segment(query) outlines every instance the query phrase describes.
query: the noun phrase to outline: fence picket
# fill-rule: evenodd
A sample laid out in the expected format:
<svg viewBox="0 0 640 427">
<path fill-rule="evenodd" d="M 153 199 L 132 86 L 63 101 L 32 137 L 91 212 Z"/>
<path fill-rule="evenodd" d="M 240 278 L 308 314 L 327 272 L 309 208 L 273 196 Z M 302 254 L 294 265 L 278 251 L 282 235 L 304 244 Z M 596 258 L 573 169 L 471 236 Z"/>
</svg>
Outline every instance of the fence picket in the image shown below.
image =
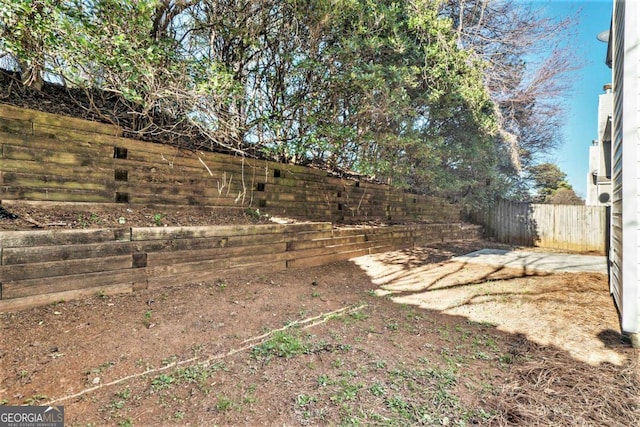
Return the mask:
<svg viewBox="0 0 640 427">
<path fill-rule="evenodd" d="M 573 251 L 605 253 L 608 236 L 607 221 L 607 208 L 603 206 L 557 205 L 535 204 L 498 200 L 492 207 L 481 212 L 473 212 L 470 216 L 472 221 L 484 227 L 485 236 L 503 243 L 522 246 L 535 246 Z"/>
</svg>

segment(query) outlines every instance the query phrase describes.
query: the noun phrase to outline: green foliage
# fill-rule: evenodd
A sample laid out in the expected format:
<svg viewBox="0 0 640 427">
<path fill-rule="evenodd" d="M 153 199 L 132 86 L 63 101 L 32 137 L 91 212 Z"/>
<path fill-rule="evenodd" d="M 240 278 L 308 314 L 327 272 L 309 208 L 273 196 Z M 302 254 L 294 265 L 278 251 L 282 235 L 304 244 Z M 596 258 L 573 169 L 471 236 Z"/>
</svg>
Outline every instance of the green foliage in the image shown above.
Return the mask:
<svg viewBox="0 0 640 427">
<path fill-rule="evenodd" d="M 308 351 L 308 347 L 299 337 L 296 333 L 292 333 L 292 331 L 276 331 L 271 337 L 271 338 L 263 343 L 252 348 L 252 355 L 257 359 L 264 360 L 268 360 L 273 356 L 289 358 L 297 355 L 306 353 Z"/>
<path fill-rule="evenodd" d="M 533 183 L 536 194 L 533 200 L 538 203 L 561 204 L 584 204 L 584 201 L 576 195 L 572 187 L 566 180 L 566 174 L 556 165 L 552 163 L 542 163 L 528 168 L 529 178 Z"/>
<path fill-rule="evenodd" d="M 505 170 L 500 170 L 503 143 L 496 139 L 498 120 L 483 80 L 484 63 L 459 46 L 458 37 L 438 0 L 359 0 L 339 1 L 249 0 L 240 8 L 236 3 L 207 0 L 188 2 L 162 2 L 155 0 L 42 0 L 30 2 L 10 0 L 0 13 L 0 49 L 13 55 L 24 70 L 47 70 L 70 86 L 116 94 L 128 119 L 122 123 L 138 134 L 183 136 L 196 129 L 210 138 L 207 147 L 250 153 L 257 149 L 276 159 L 295 163 L 314 162 L 386 180 L 400 187 L 473 205 L 483 204 L 509 185 Z"/>
</svg>

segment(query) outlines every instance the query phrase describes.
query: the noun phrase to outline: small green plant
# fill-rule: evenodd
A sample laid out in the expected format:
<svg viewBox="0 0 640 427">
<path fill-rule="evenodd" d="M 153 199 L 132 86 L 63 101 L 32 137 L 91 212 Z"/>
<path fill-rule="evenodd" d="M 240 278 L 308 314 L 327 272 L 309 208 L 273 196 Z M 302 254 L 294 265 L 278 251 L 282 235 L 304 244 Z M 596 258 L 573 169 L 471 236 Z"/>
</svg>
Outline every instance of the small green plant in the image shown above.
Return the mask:
<svg viewBox="0 0 640 427">
<path fill-rule="evenodd" d="M 513 358 L 511 354 L 504 354 L 499 357 L 499 359 L 500 363 L 505 364 L 512 364 L 513 362 Z"/>
<path fill-rule="evenodd" d="M 268 360 L 273 356 L 289 358 L 301 354 L 308 352 L 308 346 L 301 340 L 297 334 L 292 334 L 291 331 L 276 331 L 269 340 L 252 348 L 252 356 L 257 359 Z"/>
<path fill-rule="evenodd" d="M 188 383 L 198 383 L 203 384 L 207 379 L 209 375 L 207 368 L 203 365 L 195 365 L 188 367 L 184 368 L 180 368 L 176 370 L 175 374 L 177 378 Z"/>
<path fill-rule="evenodd" d="M 160 390 L 168 388 L 177 380 L 172 376 L 165 374 L 160 374 L 160 375 L 154 378 L 151 383 L 152 387 L 152 389 L 156 390 Z"/>
<path fill-rule="evenodd" d="M 29 372 L 25 370 L 20 370 L 17 375 L 19 379 L 25 379 L 29 377 Z"/>
<path fill-rule="evenodd" d="M 119 392 L 115 393 L 116 397 L 123 400 L 127 400 L 130 398 L 131 394 L 131 390 L 128 388 L 125 389 Z"/>
<path fill-rule="evenodd" d="M 154 224 L 157 226 L 161 226 L 162 224 L 162 214 L 158 213 L 155 213 L 153 217 Z"/>
<path fill-rule="evenodd" d="M 386 390 L 384 386 L 378 382 L 375 383 L 369 387 L 369 392 L 373 395 L 377 397 L 379 397 L 383 396 L 386 392 Z"/>
<path fill-rule="evenodd" d="M 318 401 L 317 397 L 312 395 L 303 394 L 299 394 L 296 398 L 295 400 L 296 406 L 303 407 L 310 405 L 310 404 Z"/>
<path fill-rule="evenodd" d="M 342 402 L 355 400 L 358 394 L 359 390 L 363 387 L 362 384 L 352 384 L 345 380 L 341 380 L 339 383 L 340 388 L 338 390 L 334 395 L 330 396 L 330 401 L 340 403 Z"/>
<path fill-rule="evenodd" d="M 357 311 L 349 314 L 350 317 L 355 320 L 364 320 L 368 318 L 369 316 L 366 314 L 359 311 Z"/>
<path fill-rule="evenodd" d="M 243 397 L 243 403 L 245 404 L 249 404 L 254 403 L 258 400 L 255 396 L 255 392 L 257 387 L 254 383 L 248 387 L 248 388 L 246 392 Z"/>
<path fill-rule="evenodd" d="M 260 219 L 261 215 L 261 214 L 259 209 L 247 208 L 245 211 L 245 215 L 251 218 L 252 219 L 256 220 Z"/>
<path fill-rule="evenodd" d="M 477 351 L 474 355 L 473 358 L 479 360 L 490 360 L 491 358 L 491 356 L 481 351 Z"/>
<path fill-rule="evenodd" d="M 147 310 L 144 314 L 144 318 L 143 323 L 145 326 L 145 327 L 150 328 L 152 324 L 152 312 L 151 310 Z"/>
<path fill-rule="evenodd" d="M 100 224 L 103 222 L 102 221 L 97 214 L 92 212 L 88 217 L 84 214 L 80 214 L 76 217 L 76 221 L 82 228 L 86 228 L 91 224 Z"/>
<path fill-rule="evenodd" d="M 220 412 L 225 412 L 230 409 L 231 409 L 233 405 L 233 401 L 225 396 L 223 395 L 218 395 L 217 398 L 216 409 Z"/>
<path fill-rule="evenodd" d="M 406 418 L 413 418 L 411 409 L 412 409 L 410 404 L 404 400 L 402 396 L 397 395 L 387 398 L 385 401 L 385 405 L 391 410 Z"/>
<path fill-rule="evenodd" d="M 27 399 L 23 402 L 26 404 L 30 406 L 34 406 L 39 404 L 41 402 L 48 399 L 48 396 L 43 394 L 36 394 Z"/>
<path fill-rule="evenodd" d="M 133 422 L 131 418 L 127 418 L 127 419 L 120 421 L 118 424 L 119 427 L 131 427 L 133 426 Z"/>
<path fill-rule="evenodd" d="M 326 386 L 330 384 L 330 380 L 328 376 L 325 374 L 323 374 L 319 376 L 316 381 L 319 386 Z"/>
<path fill-rule="evenodd" d="M 318 292 L 314 292 L 310 295 L 315 298 L 320 297 L 320 293 Z"/>
<path fill-rule="evenodd" d="M 174 418 L 177 420 L 183 420 L 185 413 L 181 411 L 176 411 L 174 414 Z"/>
<path fill-rule="evenodd" d="M 88 223 L 85 218 L 83 214 L 78 214 L 76 221 L 82 228 L 86 228 L 88 225 Z"/>
</svg>

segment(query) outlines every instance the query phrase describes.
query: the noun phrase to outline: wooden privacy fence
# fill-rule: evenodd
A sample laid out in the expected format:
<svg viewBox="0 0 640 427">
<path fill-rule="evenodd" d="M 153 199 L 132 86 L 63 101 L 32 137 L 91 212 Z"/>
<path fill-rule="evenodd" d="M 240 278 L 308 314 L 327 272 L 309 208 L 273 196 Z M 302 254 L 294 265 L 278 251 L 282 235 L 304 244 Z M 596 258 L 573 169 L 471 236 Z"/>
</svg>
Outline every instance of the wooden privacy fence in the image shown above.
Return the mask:
<svg viewBox="0 0 640 427">
<path fill-rule="evenodd" d="M 601 253 L 606 253 L 608 237 L 608 212 L 606 207 L 596 206 L 539 204 L 521 203 L 499 200 L 489 209 L 479 212 L 474 212 L 470 215 L 473 222 L 484 227 L 485 236 L 503 243 L 526 246 L 533 246 L 574 251 L 591 251 Z"/>
<path fill-rule="evenodd" d="M 441 199 L 406 193 L 391 186 L 329 176 L 324 170 L 209 152 L 184 150 L 168 145 L 123 138 L 121 129 L 115 126 L 51 114 L 0 104 L 0 199 L 69 202 L 117 203 L 141 205 L 252 207 L 273 215 L 283 215 L 319 221 L 346 222 L 377 220 L 400 222 L 415 220 L 434 222 L 461 221 L 460 208 Z"/>
<path fill-rule="evenodd" d="M 302 223 L 229 226 L 116 228 L 112 229 L 21 231 L 0 231 L 0 312 L 17 310 L 25 307 L 93 295 L 132 292 L 137 290 L 211 280 L 248 271 L 255 273 L 321 265 L 362 255 L 418 245 L 426 245 L 438 242 L 480 238 L 479 226 L 464 226 L 460 223 L 358 228 L 333 228 L 332 223 Z"/>
</svg>

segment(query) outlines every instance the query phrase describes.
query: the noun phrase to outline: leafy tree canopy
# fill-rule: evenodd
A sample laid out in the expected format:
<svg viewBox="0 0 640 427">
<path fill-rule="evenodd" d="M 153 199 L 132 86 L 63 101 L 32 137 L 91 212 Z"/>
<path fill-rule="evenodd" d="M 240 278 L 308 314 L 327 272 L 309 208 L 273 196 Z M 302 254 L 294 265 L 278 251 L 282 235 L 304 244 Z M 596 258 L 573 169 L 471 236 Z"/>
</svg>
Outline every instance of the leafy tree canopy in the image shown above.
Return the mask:
<svg viewBox="0 0 640 427">
<path fill-rule="evenodd" d="M 572 187 L 566 180 L 566 174 L 556 165 L 552 163 L 544 163 L 530 167 L 528 171 L 533 182 L 536 193 L 533 201 L 538 203 L 557 204 L 584 204 L 584 202 L 575 192 Z"/>
<path fill-rule="evenodd" d="M 193 149 L 223 150 L 241 155 L 258 155 L 300 164 L 315 163 L 376 178 L 416 192 L 443 196 L 470 205 L 482 205 L 519 186 L 518 164 L 533 158 L 537 148 L 548 148 L 551 135 L 530 131 L 544 122 L 540 113 L 541 92 L 526 71 L 518 34 L 536 35 L 534 16 L 500 1 L 378 0 L 68 0 L 5 0 L 0 13 L 0 54 L 14 59 L 24 84 L 41 89 L 45 76 L 74 90 L 84 90 L 83 107 L 139 136 L 157 138 Z M 543 135 L 529 142 L 527 135 Z"/>
</svg>

